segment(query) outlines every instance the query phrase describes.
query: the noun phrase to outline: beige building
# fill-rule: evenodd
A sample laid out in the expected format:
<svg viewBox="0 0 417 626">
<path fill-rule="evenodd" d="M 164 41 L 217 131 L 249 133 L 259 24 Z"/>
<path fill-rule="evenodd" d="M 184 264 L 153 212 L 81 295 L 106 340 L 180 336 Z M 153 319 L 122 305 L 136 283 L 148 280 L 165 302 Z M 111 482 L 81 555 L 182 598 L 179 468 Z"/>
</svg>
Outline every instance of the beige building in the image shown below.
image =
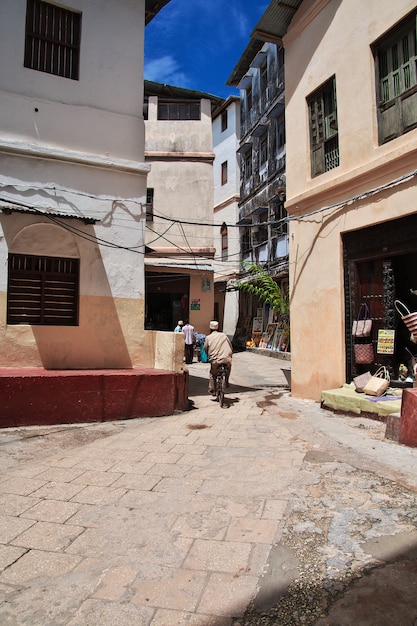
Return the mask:
<svg viewBox="0 0 417 626">
<path fill-rule="evenodd" d="M 403 336 L 405 327 L 395 309 L 395 300 L 399 299 L 412 310 L 417 310 L 417 211 L 416 165 L 417 161 L 417 97 L 416 4 L 414 0 L 306 0 L 294 3 L 294 16 L 283 39 L 286 59 L 287 210 L 290 217 L 290 258 L 292 394 L 320 401 L 322 390 L 338 387 L 366 368 L 374 371 L 380 364 L 388 366 L 393 379 L 398 378 L 398 365 L 407 359 L 408 335 Z M 368 306 L 373 323 L 371 337 L 361 341 L 373 343 L 374 356 L 370 364 L 360 365 L 356 362 L 351 329 L 362 303 Z"/>
<path fill-rule="evenodd" d="M 146 274 L 146 328 L 172 332 L 179 319 L 188 319 L 198 332 L 207 334 L 210 321 L 214 314 L 214 270 L 213 263 L 215 252 L 213 244 L 213 170 L 212 111 L 222 102 L 221 98 L 191 90 L 145 81 L 145 123 L 146 143 L 145 160 L 150 169 L 147 185 L 146 248 L 145 266 Z"/>
</svg>

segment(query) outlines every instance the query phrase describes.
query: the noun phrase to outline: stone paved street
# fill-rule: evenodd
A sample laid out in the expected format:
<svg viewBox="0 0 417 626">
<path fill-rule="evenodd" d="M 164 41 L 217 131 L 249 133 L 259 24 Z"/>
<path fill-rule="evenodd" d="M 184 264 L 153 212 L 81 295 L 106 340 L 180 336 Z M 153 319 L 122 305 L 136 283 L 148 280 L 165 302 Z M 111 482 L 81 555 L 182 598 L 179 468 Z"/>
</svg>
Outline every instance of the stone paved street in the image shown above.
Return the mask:
<svg viewBox="0 0 417 626">
<path fill-rule="evenodd" d="M 227 401 L 223 410 L 207 393 L 208 364 L 195 363 L 190 366 L 190 412 L 159 418 L 69 427 L 9 429 L 0 432 L 0 624 L 16 626 L 227 626 L 316 624 L 320 626 L 413 625 L 417 619 L 417 451 L 384 439 L 385 426 L 381 422 L 336 415 L 313 402 L 291 398 L 279 360 L 244 351 L 235 355 Z"/>
</svg>

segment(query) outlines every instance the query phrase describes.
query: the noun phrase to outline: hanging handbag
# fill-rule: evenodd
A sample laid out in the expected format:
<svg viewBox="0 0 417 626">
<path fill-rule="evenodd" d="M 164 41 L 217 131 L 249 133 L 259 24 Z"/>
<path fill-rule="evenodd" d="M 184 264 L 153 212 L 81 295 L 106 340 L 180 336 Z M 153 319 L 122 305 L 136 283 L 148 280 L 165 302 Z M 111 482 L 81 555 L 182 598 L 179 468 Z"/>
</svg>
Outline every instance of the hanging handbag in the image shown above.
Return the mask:
<svg viewBox="0 0 417 626">
<path fill-rule="evenodd" d="M 355 337 L 366 337 L 370 336 L 372 327 L 372 321 L 370 317 L 370 313 L 368 305 L 366 303 L 362 303 L 358 311 L 357 320 L 354 321 L 352 327 L 352 335 Z"/>
<path fill-rule="evenodd" d="M 404 303 L 398 300 L 395 300 L 394 304 L 397 311 L 400 315 L 403 321 L 412 335 L 417 339 L 417 312 L 410 312 Z"/>
<path fill-rule="evenodd" d="M 363 364 L 368 365 L 374 363 L 374 351 L 372 343 L 359 343 L 354 345 L 354 355 L 356 364 L 364 365 Z"/>
<path fill-rule="evenodd" d="M 355 386 L 355 391 L 359 393 L 363 393 L 365 385 L 368 383 L 372 376 L 369 370 L 366 372 L 357 376 L 353 378 L 353 382 Z"/>
<path fill-rule="evenodd" d="M 363 390 L 366 395 L 377 396 L 381 396 L 387 389 L 390 383 L 390 376 L 388 371 L 385 366 L 381 366 L 364 386 Z"/>
</svg>

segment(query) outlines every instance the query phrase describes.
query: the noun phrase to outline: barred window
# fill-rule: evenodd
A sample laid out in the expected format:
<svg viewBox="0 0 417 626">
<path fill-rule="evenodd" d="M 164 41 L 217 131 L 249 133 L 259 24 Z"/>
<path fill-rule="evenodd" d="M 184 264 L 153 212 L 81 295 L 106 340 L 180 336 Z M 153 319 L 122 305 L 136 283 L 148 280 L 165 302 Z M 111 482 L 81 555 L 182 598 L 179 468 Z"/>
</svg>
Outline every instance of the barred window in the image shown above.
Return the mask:
<svg viewBox="0 0 417 626">
<path fill-rule="evenodd" d="M 227 261 L 228 259 L 228 230 L 227 226 L 225 222 L 223 222 L 223 223 L 220 230 L 221 240 L 221 260 L 223 261 Z"/>
<path fill-rule="evenodd" d="M 79 60 L 80 48 L 81 14 L 41 0 L 27 0 L 25 50 L 24 67 L 75 80 L 79 80 Z"/>
<path fill-rule="evenodd" d="M 158 120 L 200 120 L 200 102 L 168 102 L 158 101 Z"/>
<path fill-rule="evenodd" d="M 307 99 L 310 117 L 311 172 L 312 177 L 319 175 L 332 169 L 339 166 L 339 152 L 338 129 L 336 90 L 336 80 L 334 76 Z"/>
<path fill-rule="evenodd" d="M 154 188 L 147 188 L 146 203 L 146 222 L 153 222 L 154 198 Z"/>
<path fill-rule="evenodd" d="M 53 325 L 78 326 L 79 271 L 79 259 L 15 254 L 10 254 L 8 260 L 7 324 Z"/>
<path fill-rule="evenodd" d="M 221 164 L 221 184 L 222 186 L 226 184 L 228 180 L 228 162 L 226 161 Z"/>
<path fill-rule="evenodd" d="M 223 132 L 227 129 L 228 125 L 228 111 L 226 110 L 222 112 L 221 117 L 221 132 Z"/>
<path fill-rule="evenodd" d="M 417 44 L 416 27 L 417 11 L 414 12 L 374 44 L 373 49 L 375 60 L 377 101 L 379 140 L 381 144 L 391 140 L 417 127 Z"/>
</svg>

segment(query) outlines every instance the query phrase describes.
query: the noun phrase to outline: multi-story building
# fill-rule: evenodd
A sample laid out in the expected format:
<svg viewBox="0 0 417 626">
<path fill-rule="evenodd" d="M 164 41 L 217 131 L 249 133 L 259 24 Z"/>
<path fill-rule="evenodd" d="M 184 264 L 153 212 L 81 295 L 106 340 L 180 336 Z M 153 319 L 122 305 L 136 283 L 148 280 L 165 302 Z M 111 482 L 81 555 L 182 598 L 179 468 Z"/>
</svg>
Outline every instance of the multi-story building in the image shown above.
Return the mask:
<svg viewBox="0 0 417 626">
<path fill-rule="evenodd" d="M 266 33 L 271 20 L 275 20 L 276 3 L 272 2 L 252 33 L 250 42 L 235 67 L 226 84 L 240 88 L 241 108 L 241 120 L 239 152 L 241 177 L 239 209 L 239 223 L 241 227 L 241 248 L 242 274 L 241 279 L 245 280 L 245 269 L 252 264 L 263 266 L 283 290 L 288 290 L 288 228 L 284 206 L 286 161 L 284 53 L 281 40 L 273 38 L 268 42 Z M 246 340 L 252 329 L 252 319 L 259 311 L 259 302 L 245 294 L 241 294 L 240 317 L 236 342 Z M 262 330 L 273 320 L 266 307 L 264 307 Z M 288 342 L 274 342 L 274 348 L 288 350 Z M 280 320 L 287 326 L 289 321 Z"/>
<path fill-rule="evenodd" d="M 144 157 L 143 82 L 143 45 L 145 24 L 155 16 L 166 1 L 139 0 L 133 2 L 106 0 L 70 0 L 65 6 L 40 0 L 4 0 L 0 7 L 0 44 L 2 56 L 0 104 L 0 255 L 2 271 L 0 277 L 0 368 L 39 368 L 41 376 L 52 370 L 130 369 L 144 367 L 180 371 L 183 357 L 175 339 L 146 334 L 144 327 L 145 290 L 144 271 L 144 231 L 148 166 Z"/>
<path fill-rule="evenodd" d="M 213 167 L 214 181 L 214 245 L 215 249 L 214 268 L 215 299 L 214 304 L 214 319 L 219 320 L 221 328 L 232 339 L 234 335 L 238 320 L 239 308 L 239 291 L 227 288 L 229 281 L 234 280 L 240 271 L 240 245 L 239 230 L 237 226 L 240 178 L 239 160 L 237 153 L 240 131 L 240 99 L 232 95 L 215 110 L 213 117 L 213 148 L 215 155 Z"/>
<path fill-rule="evenodd" d="M 223 100 L 212 95 L 183 88 L 145 81 L 145 108 L 146 164 L 150 166 L 147 188 L 146 237 L 146 328 L 172 331 L 179 319 L 189 319 L 199 333 L 206 334 L 214 314 L 214 270 L 213 263 L 215 252 L 213 244 L 213 167 L 212 112 Z"/>
<path fill-rule="evenodd" d="M 292 394 L 320 400 L 322 390 L 339 387 L 365 368 L 374 371 L 380 365 L 387 365 L 393 379 L 397 379 L 399 366 L 407 360 L 407 350 L 417 352 L 405 325 L 395 309 L 395 300 L 399 299 L 411 310 L 417 310 L 416 282 L 417 250 L 417 187 L 417 95 L 416 4 L 414 0 L 399 0 L 392 2 L 349 0 L 330 2 L 326 0 L 306 0 L 301 3 L 290 24 L 275 28 L 275 36 L 283 35 L 286 59 L 287 209 L 290 216 L 290 257 Z M 352 327 L 362 302 L 369 307 L 372 324 L 371 337 L 362 340 L 373 344 L 374 356 L 370 363 L 360 366 L 356 363 Z"/>
</svg>

